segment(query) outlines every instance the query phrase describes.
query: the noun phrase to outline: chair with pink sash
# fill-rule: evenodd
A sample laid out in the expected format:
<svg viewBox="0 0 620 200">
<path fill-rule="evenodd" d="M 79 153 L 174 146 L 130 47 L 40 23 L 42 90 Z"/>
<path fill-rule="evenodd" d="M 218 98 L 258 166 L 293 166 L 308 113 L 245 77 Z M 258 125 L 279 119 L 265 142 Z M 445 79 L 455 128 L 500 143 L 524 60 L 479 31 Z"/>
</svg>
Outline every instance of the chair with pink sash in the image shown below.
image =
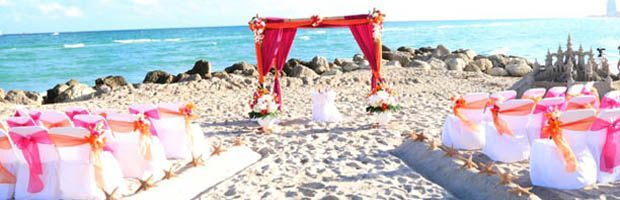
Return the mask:
<svg viewBox="0 0 620 200">
<path fill-rule="evenodd" d="M 37 110 L 30 110 L 30 111 L 25 108 L 21 107 L 23 108 L 17 108 L 15 114 L 12 116 L 17 117 L 27 117 L 31 118 L 36 125 L 41 125 L 39 124 L 39 120 L 41 113 L 41 112 Z"/>
<path fill-rule="evenodd" d="M 7 132 L 0 130 L 0 199 L 12 199 L 14 194 L 15 188 L 16 178 L 15 176 L 19 162 L 21 161 L 17 159 L 16 148 L 13 144 Z"/>
<path fill-rule="evenodd" d="M 110 152 L 104 151 L 106 140 L 102 135 L 103 130 L 96 130 L 90 131 L 81 127 L 65 127 L 61 128 L 53 128 L 49 130 L 49 137 L 57 148 L 60 160 L 58 166 L 60 199 L 100 199 L 104 198 L 102 190 L 111 191 L 116 188 L 120 188 L 123 181 L 123 177 L 117 162 Z"/>
<path fill-rule="evenodd" d="M 597 99 L 595 96 L 589 95 L 583 95 L 581 96 L 576 96 L 572 98 L 569 99 L 566 105 L 566 110 L 590 109 L 598 109 Z"/>
<path fill-rule="evenodd" d="M 87 109 L 83 107 L 68 107 L 70 108 L 66 108 L 65 111 L 66 116 L 68 116 L 70 120 L 73 120 L 75 115 L 86 115 L 90 114 L 88 110 L 89 109 Z"/>
<path fill-rule="evenodd" d="M 58 199 L 59 197 L 57 166 L 59 158 L 56 148 L 48 135 L 47 130 L 40 127 L 31 126 L 21 127 L 11 128 L 9 135 L 11 139 L 14 143 L 18 150 L 17 157 L 23 161 L 18 164 L 16 176 L 15 199 Z"/>
<path fill-rule="evenodd" d="M 602 98 L 600 104 L 600 108 L 601 110 L 608 109 L 615 109 L 620 108 L 620 91 L 610 91 Z"/>
<path fill-rule="evenodd" d="M 588 147 L 587 137 L 591 126 L 594 122 L 596 118 L 596 111 L 592 109 L 577 110 L 567 111 L 561 114 L 553 113 L 543 131 L 543 137 L 546 139 L 537 139 L 533 142 L 530 157 L 530 177 L 533 185 L 538 186 L 560 189 L 577 189 L 594 184 L 596 182 L 597 172 L 596 160 Z"/>
<path fill-rule="evenodd" d="M 123 114 L 118 114 L 112 113 L 107 116 L 108 123 L 115 137 L 109 143 L 115 157 L 118 161 L 125 177 L 130 177 L 144 179 L 153 176 L 154 180 L 163 176 L 163 170 L 168 168 L 168 164 L 163 147 L 158 138 L 151 134 L 151 124 L 143 115 Z"/>
<path fill-rule="evenodd" d="M 204 151 L 200 149 L 203 149 L 209 146 L 205 144 L 203 132 L 198 124 L 192 124 L 192 121 L 198 117 L 194 114 L 194 104 L 187 104 L 183 105 L 174 103 L 162 103 L 157 106 L 160 114 L 160 120 L 157 120 L 154 125 L 159 137 L 166 152 L 167 158 L 184 159 L 188 159 L 194 157 L 203 155 Z"/>
<path fill-rule="evenodd" d="M 548 98 L 545 98 L 538 102 L 535 107 L 529 122 L 527 124 L 528 132 L 528 136 L 530 144 L 536 139 L 541 139 L 542 128 L 546 125 L 549 116 L 552 112 L 557 111 L 561 111 L 565 105 L 566 99 L 563 97 L 552 97 Z"/>
<path fill-rule="evenodd" d="M 465 149 L 469 150 L 482 148 L 484 145 L 484 138 L 485 140 L 483 121 L 484 115 L 483 113 L 489 100 L 489 96 L 488 93 L 468 93 L 461 97 L 457 97 L 453 99 L 455 103 L 454 107 L 452 109 L 452 114 L 448 115 L 443 126 L 442 137 L 442 143 L 447 146 L 459 149 Z"/>
<path fill-rule="evenodd" d="M 528 137 L 528 130 L 526 125 L 529 120 L 535 104 L 534 100 L 526 99 L 519 99 L 515 100 L 509 100 L 494 106 L 491 110 L 492 116 L 492 122 L 486 124 L 485 135 L 485 145 L 482 150 L 484 154 L 493 160 L 507 163 L 516 162 L 527 159 L 530 153 L 530 145 Z"/>
<path fill-rule="evenodd" d="M 502 91 L 496 92 L 490 95 L 488 103 L 485 110 L 485 114 L 484 121 L 489 123 L 492 119 L 492 114 L 490 111 L 494 106 L 495 105 L 499 105 L 504 102 L 510 100 L 515 99 L 517 96 L 517 92 L 513 90 L 505 90 L 507 91 Z"/>
<path fill-rule="evenodd" d="M 43 111 L 41 115 L 40 120 L 39 118 L 42 127 L 49 129 L 59 127 L 73 127 L 73 125 L 70 119 L 63 113 L 55 111 Z"/>
<path fill-rule="evenodd" d="M 536 102 L 538 102 L 542 99 L 543 99 L 546 92 L 546 89 L 544 88 L 532 88 L 525 91 L 522 96 L 521 99 L 530 99 Z"/>
<path fill-rule="evenodd" d="M 557 86 L 549 89 L 545 95 L 545 98 L 561 97 L 565 97 L 566 96 L 566 92 L 567 88 L 562 86 Z"/>
<path fill-rule="evenodd" d="M 34 122 L 30 117 L 26 116 L 27 117 L 10 117 L 6 119 L 6 122 L 9 128 L 29 126 L 37 126 Z"/>
<path fill-rule="evenodd" d="M 588 134 L 588 144 L 597 162 L 598 170 L 598 174 L 597 181 L 603 183 L 608 183 L 620 180 L 620 127 L 620 109 L 609 109 L 605 110 L 601 110 L 596 120 L 591 128 L 592 132 Z"/>
</svg>

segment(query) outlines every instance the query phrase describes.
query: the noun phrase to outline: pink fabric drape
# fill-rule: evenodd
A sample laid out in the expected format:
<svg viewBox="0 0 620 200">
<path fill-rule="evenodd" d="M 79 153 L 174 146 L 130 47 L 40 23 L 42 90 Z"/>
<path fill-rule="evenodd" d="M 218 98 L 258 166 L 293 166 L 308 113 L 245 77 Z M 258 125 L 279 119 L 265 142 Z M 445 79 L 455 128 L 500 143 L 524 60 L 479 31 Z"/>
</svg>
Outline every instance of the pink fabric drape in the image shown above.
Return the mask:
<svg viewBox="0 0 620 200">
<path fill-rule="evenodd" d="M 620 148 L 618 148 L 618 140 L 620 137 L 618 134 L 620 131 L 620 119 L 616 119 L 615 121 L 611 122 L 598 118 L 593 124 L 590 130 L 597 131 L 606 129 L 606 139 L 601 153 L 600 160 L 600 170 L 609 173 L 613 173 L 613 170 L 615 167 L 620 165 Z"/>
<path fill-rule="evenodd" d="M 38 144 L 52 144 L 52 141 L 49 139 L 47 131 L 42 130 L 35 133 L 25 136 L 20 135 L 16 133 L 10 132 L 9 135 L 14 142 L 17 147 L 22 151 L 23 156 L 27 163 L 29 167 L 29 179 L 27 192 L 34 193 L 40 192 L 44 188 L 44 184 L 41 178 L 43 174 L 42 166 Z"/>
<path fill-rule="evenodd" d="M 279 104 L 280 110 L 283 104 L 282 99 L 281 87 L 280 85 L 279 74 L 283 68 L 292 45 L 297 29 L 295 28 L 288 28 L 286 29 L 269 29 L 265 30 L 264 35 L 263 42 L 261 47 L 263 59 L 263 76 L 267 75 L 272 66 L 275 67 L 278 74 L 275 78 L 273 87 L 273 91 L 277 96 Z"/>
<path fill-rule="evenodd" d="M 376 46 L 373 36 L 373 24 L 360 24 L 358 25 L 353 25 L 349 26 L 350 29 L 356 41 L 363 53 L 365 57 L 368 61 L 370 63 L 371 69 L 373 72 L 371 79 L 371 88 L 375 88 L 377 81 L 381 81 L 381 77 L 376 77 L 375 72 L 379 71 L 380 67 L 378 64 L 378 60 L 380 61 L 381 58 L 378 58 L 376 53 L 378 48 L 382 48 Z"/>
</svg>

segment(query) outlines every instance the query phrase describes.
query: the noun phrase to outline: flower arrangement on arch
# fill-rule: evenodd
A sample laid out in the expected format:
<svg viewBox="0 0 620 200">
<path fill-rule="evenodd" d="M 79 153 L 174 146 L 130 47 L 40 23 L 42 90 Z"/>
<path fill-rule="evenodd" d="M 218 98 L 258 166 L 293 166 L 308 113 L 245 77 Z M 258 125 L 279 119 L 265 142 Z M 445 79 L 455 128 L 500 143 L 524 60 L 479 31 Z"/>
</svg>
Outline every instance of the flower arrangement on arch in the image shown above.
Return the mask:
<svg viewBox="0 0 620 200">
<path fill-rule="evenodd" d="M 280 114 L 279 105 L 277 101 L 277 96 L 269 92 L 265 87 L 259 86 L 259 88 L 254 92 L 253 97 L 249 104 L 252 112 L 249 112 L 249 117 L 255 119 L 270 117 L 276 117 Z"/>
<path fill-rule="evenodd" d="M 398 103 L 397 96 L 395 92 L 394 92 L 388 87 L 383 83 L 378 83 L 377 85 L 371 92 L 368 96 L 368 106 L 366 107 L 366 111 L 371 114 L 377 113 L 390 112 L 395 112 L 401 109 L 401 107 Z"/>
</svg>

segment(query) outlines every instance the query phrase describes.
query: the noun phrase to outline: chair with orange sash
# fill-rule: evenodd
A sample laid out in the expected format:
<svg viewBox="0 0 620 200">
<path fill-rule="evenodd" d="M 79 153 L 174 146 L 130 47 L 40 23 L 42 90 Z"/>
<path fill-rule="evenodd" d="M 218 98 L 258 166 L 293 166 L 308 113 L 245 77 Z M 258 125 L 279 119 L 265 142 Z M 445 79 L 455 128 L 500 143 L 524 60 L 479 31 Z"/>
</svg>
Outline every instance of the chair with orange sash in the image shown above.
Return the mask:
<svg viewBox="0 0 620 200">
<path fill-rule="evenodd" d="M 174 103 L 159 103 L 158 108 L 160 115 L 160 119 L 154 124 L 166 153 L 167 158 L 184 159 L 190 159 L 190 158 L 203 155 L 205 147 L 206 148 L 210 146 L 205 144 L 203 132 L 198 124 L 194 124 L 191 122 L 198 117 L 194 112 L 194 104 L 191 103 L 183 105 Z"/>
<path fill-rule="evenodd" d="M 55 111 L 44 111 L 39 119 L 41 126 L 48 129 L 59 127 L 73 127 L 73 125 L 70 119 L 63 113 Z"/>
<path fill-rule="evenodd" d="M 598 99 L 594 96 L 590 95 L 584 95 L 580 96 L 576 96 L 568 100 L 565 110 L 569 110 L 588 109 L 598 109 L 597 100 Z"/>
<path fill-rule="evenodd" d="M 461 97 L 457 97 L 453 99 L 455 103 L 454 107 L 452 109 L 452 114 L 448 115 L 444 123 L 442 131 L 442 143 L 447 146 L 459 149 L 465 149 L 469 150 L 474 149 L 481 149 L 484 145 L 484 128 L 482 124 L 484 116 L 483 113 L 489 99 L 488 93 L 468 93 Z"/>
<path fill-rule="evenodd" d="M 491 109 L 495 106 L 493 105 L 498 105 L 506 101 L 514 99 L 517 97 L 517 92 L 513 90 L 505 90 L 507 91 L 502 91 L 496 92 L 490 95 L 489 100 L 486 107 L 484 121 L 487 122 L 491 122 L 492 120 L 492 116 Z"/>
<path fill-rule="evenodd" d="M 16 179 L 15 174 L 17 170 L 18 164 L 21 161 L 17 159 L 17 155 L 16 148 L 13 144 L 7 132 L 0 130 L 0 199 L 12 199 L 14 194 L 15 188 Z"/>
<path fill-rule="evenodd" d="M 620 109 L 607 109 L 605 110 L 601 110 L 597 118 L 591 127 L 591 131 L 588 135 L 588 145 L 597 162 L 598 169 L 598 173 L 597 181 L 603 183 L 608 183 L 620 180 Z"/>
<path fill-rule="evenodd" d="M 33 126 L 37 126 L 35 123 L 30 117 L 26 116 L 24 117 L 10 117 L 6 119 L 6 122 L 9 129 L 12 128 L 16 127 Z"/>
<path fill-rule="evenodd" d="M 143 115 L 123 114 L 117 114 L 113 113 L 107 115 L 107 121 L 115 137 L 109 143 L 115 157 L 118 161 L 125 177 L 145 179 L 153 175 L 153 181 L 163 176 L 163 170 L 168 168 L 169 165 L 166 159 L 165 153 L 159 139 L 151 134 L 150 128 L 151 124 Z"/>
<path fill-rule="evenodd" d="M 483 148 L 483 153 L 493 160 L 507 163 L 516 162 L 529 158 L 530 146 L 527 132 L 528 132 L 527 126 L 525 126 L 529 120 L 535 104 L 534 100 L 526 99 L 516 99 L 504 102 L 491 108 L 492 117 L 492 121 L 486 124 L 485 135 L 485 145 Z"/>
<path fill-rule="evenodd" d="M 527 90 L 526 90 L 521 97 L 521 99 L 530 99 L 536 102 L 538 102 L 544 98 L 546 91 L 546 89 L 544 88 L 532 88 Z"/>
<path fill-rule="evenodd" d="M 536 139 L 542 139 L 541 135 L 542 129 L 547 122 L 550 114 L 555 111 L 560 111 L 564 108 L 566 100 L 564 97 L 548 97 L 550 98 L 545 98 L 538 102 L 536 105 L 528 123 L 527 124 L 528 132 L 528 136 L 530 144 Z"/>
<path fill-rule="evenodd" d="M 25 127 L 18 127 L 10 129 L 9 135 L 15 146 L 18 152 L 17 155 L 21 161 L 17 168 L 15 192 L 15 199 L 58 199 L 59 195 L 57 170 L 59 157 L 56 149 L 48 135 L 47 130 L 40 127 L 31 126 Z"/>
<path fill-rule="evenodd" d="M 566 95 L 566 92 L 567 88 L 563 86 L 557 86 L 549 89 L 545 95 L 545 98 L 563 97 L 567 96 Z"/>
<path fill-rule="evenodd" d="M 100 133 L 94 133 L 82 127 L 63 127 L 49 129 L 49 137 L 57 148 L 60 160 L 58 166 L 60 199 L 100 199 L 104 198 L 102 190 L 111 191 L 117 188 L 122 188 L 123 178 L 120 168 L 116 160 L 110 152 L 104 151 L 106 140 Z"/>
<path fill-rule="evenodd" d="M 530 178 L 533 185 L 538 186 L 560 189 L 579 189 L 594 184 L 597 178 L 597 171 L 596 160 L 587 145 L 587 139 L 590 128 L 596 118 L 596 111 L 592 109 L 571 110 L 560 114 L 557 112 L 552 113 L 546 126 L 543 131 L 544 139 L 537 139 L 533 142 L 530 157 Z"/>
</svg>

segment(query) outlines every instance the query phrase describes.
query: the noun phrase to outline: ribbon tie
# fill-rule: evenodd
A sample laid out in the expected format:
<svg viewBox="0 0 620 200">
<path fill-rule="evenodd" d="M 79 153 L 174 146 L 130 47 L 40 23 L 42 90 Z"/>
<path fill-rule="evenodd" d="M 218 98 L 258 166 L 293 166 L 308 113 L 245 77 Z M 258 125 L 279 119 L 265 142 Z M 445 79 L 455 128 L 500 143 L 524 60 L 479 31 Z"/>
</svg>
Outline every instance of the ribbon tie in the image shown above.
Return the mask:
<svg viewBox="0 0 620 200">
<path fill-rule="evenodd" d="M 510 128 L 506 122 L 500 118 L 499 114 L 514 116 L 521 116 L 530 114 L 532 110 L 532 108 L 534 104 L 529 103 L 512 108 L 500 110 L 499 106 L 495 104 L 491 110 L 494 125 L 496 128 L 497 132 L 501 135 L 505 134 L 508 135 L 512 136 L 513 134 L 512 130 Z"/>
<path fill-rule="evenodd" d="M 611 109 L 620 108 L 620 100 L 618 99 L 607 97 L 603 97 L 601 101 L 600 109 Z"/>
<path fill-rule="evenodd" d="M 56 122 L 50 122 L 43 120 L 41 122 L 42 126 L 48 129 L 54 128 L 65 127 L 72 127 L 71 122 L 68 120 L 64 120 Z"/>
<path fill-rule="evenodd" d="M 72 109 L 65 111 L 65 114 L 72 120 L 74 120 L 74 117 L 77 115 L 87 115 L 89 114 L 88 110 L 81 108 L 76 108 Z"/>
<path fill-rule="evenodd" d="M 594 108 L 593 104 L 594 102 L 581 103 L 573 102 L 569 102 L 566 108 L 566 110 L 572 110 L 585 109 L 589 109 Z"/>
<path fill-rule="evenodd" d="M 453 97 L 452 99 L 455 103 L 454 107 L 452 109 L 453 113 L 465 126 L 465 127 L 474 132 L 478 132 L 481 128 L 476 124 L 470 120 L 464 115 L 459 111 L 462 109 L 484 109 L 487 103 L 487 99 L 482 99 L 477 101 L 467 102 L 464 98 L 460 97 Z"/>
<path fill-rule="evenodd" d="M 580 131 L 584 131 L 588 130 L 590 126 L 595 119 L 593 116 L 572 122 L 566 123 L 559 121 L 558 117 L 556 112 L 547 114 L 549 119 L 547 126 L 544 127 L 542 133 L 542 137 L 552 139 L 564 159 L 566 166 L 566 172 L 575 172 L 577 168 L 577 163 L 576 158 L 574 154 L 568 144 L 563 137 L 562 129 L 576 130 Z"/>
<path fill-rule="evenodd" d="M 23 156 L 27 163 L 29 167 L 29 181 L 27 191 L 31 193 L 37 193 L 43 190 L 44 184 L 41 178 L 43 174 L 38 144 L 52 144 L 52 142 L 48 136 L 47 131 L 42 130 L 26 136 L 20 135 L 16 133 L 10 132 L 9 134 L 11 138 L 14 142 L 17 147 L 22 151 Z"/>
<path fill-rule="evenodd" d="M 160 119 L 160 115 L 159 111 L 155 108 L 151 108 L 143 111 L 135 108 L 130 108 L 129 111 L 132 114 L 141 115 L 149 121 L 151 125 L 153 124 L 153 120 L 157 120 Z M 155 126 L 150 126 L 150 134 L 157 136 L 158 135 L 156 129 L 153 127 Z"/>
<path fill-rule="evenodd" d="M 16 183 L 16 179 L 15 175 L 14 175 L 4 167 L 4 166 L 1 161 L 0 164 L 0 183 L 3 184 L 14 184 Z M 10 150 L 12 147 L 8 137 L 4 136 L 0 138 L 0 149 Z"/>
<path fill-rule="evenodd" d="M 36 125 L 32 119 L 27 117 L 13 117 L 11 118 L 10 118 L 6 121 L 8 126 L 12 128 L 15 127 L 33 126 L 37 126 Z"/>
<path fill-rule="evenodd" d="M 542 114 L 541 123 L 541 127 L 540 125 L 541 131 L 540 138 L 546 138 L 542 136 L 543 130 L 549 119 L 549 116 L 550 118 L 552 112 L 559 112 L 559 108 L 562 106 L 563 102 L 562 103 L 556 104 L 549 104 L 545 105 L 537 104 L 534 109 L 533 114 Z"/>
<path fill-rule="evenodd" d="M 152 136 L 150 130 L 150 123 L 149 123 L 144 119 L 140 117 L 139 119 L 134 122 L 133 132 L 134 131 L 138 131 L 140 134 L 139 140 L 140 152 L 144 157 L 147 161 L 152 159 L 151 145 L 152 141 Z"/>
<path fill-rule="evenodd" d="M 179 108 L 179 112 L 183 115 L 185 123 L 185 127 L 186 133 L 190 141 L 190 143 L 193 147 L 195 141 L 193 133 L 193 129 L 191 127 L 191 122 L 196 119 L 198 118 L 196 114 L 193 113 L 194 107 L 195 109 L 195 104 L 191 103 L 189 103 L 184 106 L 185 107 Z"/>
<path fill-rule="evenodd" d="M 528 99 L 532 100 L 536 103 L 538 103 L 541 99 L 542 101 L 542 96 L 535 96 L 529 95 L 527 96 L 523 96 L 522 99 Z"/>
<path fill-rule="evenodd" d="M 90 146 L 91 150 L 90 158 L 93 165 L 95 169 L 95 177 L 96 181 L 99 186 L 104 186 L 105 179 L 103 177 L 103 166 L 101 160 L 101 154 L 104 149 L 106 145 L 107 139 L 97 134 L 90 134 L 82 138 L 69 136 L 65 135 L 55 134 L 50 134 L 49 137 L 53 141 L 54 145 L 61 147 L 69 147 L 82 145 L 87 144 Z"/>
<path fill-rule="evenodd" d="M 620 118 L 619 118 L 612 122 L 603 119 L 597 118 L 593 124 L 590 130 L 597 131 L 605 129 L 606 131 L 606 139 L 602 151 L 600 158 L 600 170 L 609 173 L 613 173 L 613 169 L 620 164 L 620 154 L 617 142 L 619 138 L 618 134 L 620 131 Z"/>
</svg>

